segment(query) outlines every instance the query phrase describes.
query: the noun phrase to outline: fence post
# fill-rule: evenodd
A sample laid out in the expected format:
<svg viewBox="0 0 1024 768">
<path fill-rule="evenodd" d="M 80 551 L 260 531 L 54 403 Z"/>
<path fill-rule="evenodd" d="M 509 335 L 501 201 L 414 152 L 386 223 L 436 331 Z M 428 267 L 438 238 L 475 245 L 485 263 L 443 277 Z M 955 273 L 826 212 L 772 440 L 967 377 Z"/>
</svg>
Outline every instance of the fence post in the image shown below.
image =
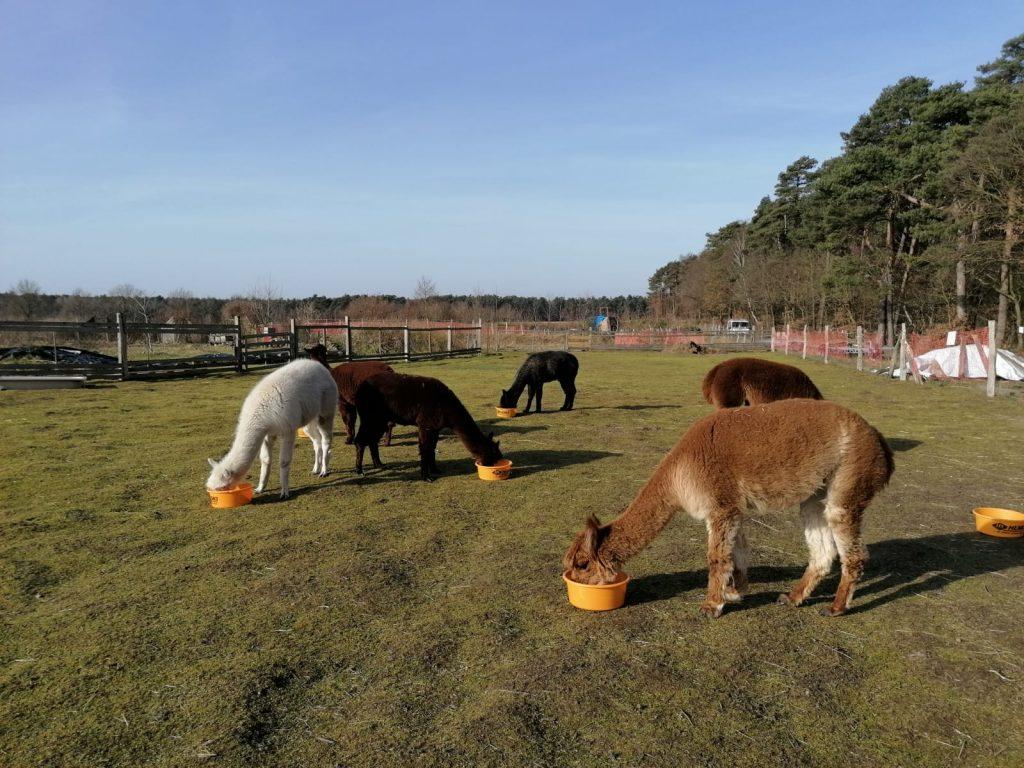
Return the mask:
<svg viewBox="0 0 1024 768">
<path fill-rule="evenodd" d="M 122 313 L 116 312 L 118 362 L 121 369 L 121 379 L 126 381 L 129 377 L 128 354 L 128 345 L 127 334 L 124 319 Z"/>
<path fill-rule="evenodd" d="M 802 359 L 806 359 L 807 355 L 808 345 L 808 328 L 806 323 L 803 328 L 802 358 Z"/>
<path fill-rule="evenodd" d="M 901 328 L 899 342 L 899 381 L 906 381 L 906 351 L 907 347 L 906 332 L 906 324 L 901 322 Z"/>
<path fill-rule="evenodd" d="M 403 347 L 404 357 L 406 362 L 410 362 L 410 332 L 408 322 L 406 322 L 403 331 Z"/>
<path fill-rule="evenodd" d="M 824 363 L 828 364 L 829 360 L 830 344 L 830 326 L 826 324 L 825 329 L 825 336 L 824 359 Z"/>
<path fill-rule="evenodd" d="M 234 339 L 234 351 L 236 372 L 243 373 L 244 366 L 242 340 L 242 330 L 241 321 L 239 316 L 234 316 L 233 321 L 236 328 Z"/>
<path fill-rule="evenodd" d="M 786 326 L 785 354 L 788 356 L 789 348 L 790 335 L 791 327 L 789 323 L 787 323 Z"/>
<path fill-rule="evenodd" d="M 857 359 L 857 371 L 863 371 L 863 327 L 858 324 L 856 331 Z"/>
<path fill-rule="evenodd" d="M 477 320 L 476 344 L 476 348 L 478 351 L 482 351 L 482 326 L 483 322 L 482 317 Z"/>
<path fill-rule="evenodd" d="M 447 331 L 446 348 L 449 358 L 452 352 L 452 343 L 453 339 L 452 330 L 452 321 L 449 319 Z"/>
<path fill-rule="evenodd" d="M 298 358 L 298 348 L 299 346 L 296 326 L 296 322 L 294 318 L 290 318 L 289 326 L 290 338 L 290 359 L 294 360 Z"/>
<path fill-rule="evenodd" d="M 564 344 L 564 351 L 569 351 L 569 333 L 568 328 L 566 331 L 565 329 Z"/>
<path fill-rule="evenodd" d="M 346 361 L 351 360 L 352 354 L 352 341 L 351 328 L 349 316 L 344 316 L 345 330 L 345 337 L 344 342 L 345 346 L 344 348 Z"/>
<path fill-rule="evenodd" d="M 998 340 L 996 337 L 996 321 L 989 319 L 988 326 L 988 363 L 986 393 L 988 397 L 995 397 L 996 391 L 996 371 L 998 351 Z"/>
</svg>

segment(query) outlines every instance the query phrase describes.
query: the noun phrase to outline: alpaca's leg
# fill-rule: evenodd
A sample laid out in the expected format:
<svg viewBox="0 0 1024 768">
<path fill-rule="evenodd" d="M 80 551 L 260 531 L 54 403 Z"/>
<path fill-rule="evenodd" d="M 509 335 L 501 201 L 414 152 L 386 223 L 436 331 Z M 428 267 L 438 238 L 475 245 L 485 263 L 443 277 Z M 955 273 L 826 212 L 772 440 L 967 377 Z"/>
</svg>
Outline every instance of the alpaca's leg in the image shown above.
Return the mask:
<svg viewBox="0 0 1024 768">
<path fill-rule="evenodd" d="M 731 583 L 725 590 L 724 597 L 727 602 L 739 602 L 747 591 L 748 586 L 749 548 L 742 527 L 737 533 L 733 549 L 733 569 Z"/>
<path fill-rule="evenodd" d="M 527 384 L 527 391 L 528 397 L 526 406 L 523 413 L 529 413 L 534 398 L 535 392 L 535 387 L 531 384 Z"/>
<path fill-rule="evenodd" d="M 804 574 L 788 594 L 781 594 L 778 600 L 779 604 L 799 605 L 806 599 L 821 580 L 830 571 L 836 555 L 836 547 L 834 538 L 824 513 L 824 500 L 820 492 L 801 503 L 801 514 L 803 519 L 805 539 L 809 550 L 809 562 Z"/>
<path fill-rule="evenodd" d="M 273 442 L 273 438 L 268 434 L 261 443 L 260 452 L 261 468 L 259 481 L 255 491 L 261 493 L 266 489 L 269 474 L 272 462 L 272 455 L 271 450 Z"/>
<path fill-rule="evenodd" d="M 320 431 L 316 422 L 311 422 L 303 427 L 313 447 L 314 453 L 314 462 L 311 474 L 316 475 L 319 473 L 322 460 L 322 441 Z"/>
<path fill-rule="evenodd" d="M 861 537 L 861 514 L 859 510 L 851 512 L 842 509 L 827 507 L 825 515 L 830 527 L 841 562 L 842 573 L 837 592 L 831 605 L 820 609 L 824 615 L 833 616 L 841 615 L 849 608 L 857 584 L 863 574 L 867 559 L 867 552 Z"/>
<path fill-rule="evenodd" d="M 418 433 L 418 445 L 420 460 L 421 479 L 429 482 L 433 479 L 430 473 L 433 461 L 432 453 L 434 449 L 431 440 L 430 430 L 420 427 Z"/>
<path fill-rule="evenodd" d="M 281 487 L 280 496 L 281 499 L 287 499 L 290 494 L 289 482 L 290 468 L 294 446 L 294 441 L 290 440 L 282 440 L 281 444 L 279 460 L 279 470 Z"/>
<path fill-rule="evenodd" d="M 576 390 L 573 379 L 567 378 L 560 382 L 561 385 L 565 394 L 565 399 L 561 410 L 565 411 L 572 410 L 576 393 Z"/>
<path fill-rule="evenodd" d="M 535 393 L 535 400 L 536 404 L 535 411 L 539 414 L 542 410 L 542 406 L 543 382 L 538 382 L 536 386 Z"/>
<path fill-rule="evenodd" d="M 356 449 L 356 462 L 355 471 L 357 475 L 363 475 L 363 464 L 365 445 L 360 440 L 358 436 L 355 441 Z"/>
<path fill-rule="evenodd" d="M 390 447 L 392 443 L 393 430 L 395 426 L 395 422 L 388 422 L 385 435 L 385 446 Z"/>
<path fill-rule="evenodd" d="M 324 477 L 329 474 L 329 468 L 331 457 L 331 448 L 333 436 L 333 409 L 325 415 L 321 416 L 318 420 L 316 425 L 319 429 L 321 441 L 319 476 Z"/>
<path fill-rule="evenodd" d="M 706 598 L 700 609 L 702 615 L 711 618 L 720 616 L 724 607 L 726 586 L 733 577 L 734 567 L 733 552 L 740 529 L 742 518 L 738 510 L 732 509 L 719 509 L 713 511 L 707 519 L 708 535 L 708 589 Z"/>
<path fill-rule="evenodd" d="M 435 430 L 430 432 L 429 452 L 430 462 L 430 468 L 433 473 L 439 475 L 443 473 L 438 466 L 436 461 L 437 453 L 436 449 L 439 437 L 439 431 Z"/>
<path fill-rule="evenodd" d="M 339 401 L 339 410 L 342 416 L 342 419 L 346 429 L 346 444 L 352 444 L 354 441 L 357 412 L 355 407 L 346 403 Z"/>
</svg>

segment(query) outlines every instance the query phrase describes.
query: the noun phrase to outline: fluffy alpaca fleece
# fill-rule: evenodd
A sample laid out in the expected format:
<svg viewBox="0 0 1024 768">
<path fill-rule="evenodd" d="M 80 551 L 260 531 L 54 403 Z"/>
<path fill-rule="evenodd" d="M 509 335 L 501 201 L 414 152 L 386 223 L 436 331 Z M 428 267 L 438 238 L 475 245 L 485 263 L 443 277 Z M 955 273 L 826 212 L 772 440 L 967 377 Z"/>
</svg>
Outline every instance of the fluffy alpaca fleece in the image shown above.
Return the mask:
<svg viewBox="0 0 1024 768">
<path fill-rule="evenodd" d="M 272 372 L 257 383 L 244 400 L 231 449 L 219 462 L 209 458 L 212 471 L 207 481 L 208 489 L 222 489 L 233 486 L 245 476 L 258 452 L 261 460 L 260 478 L 256 491 L 265 491 L 271 464 L 271 449 L 276 439 L 281 437 L 280 460 L 281 499 L 289 497 L 289 474 L 297 428 L 304 426 L 313 443 L 315 454 L 314 473 L 322 477 L 327 475 L 330 461 L 334 411 L 338 396 L 337 387 L 329 373 L 320 363 L 313 360 L 296 360 Z"/>
<path fill-rule="evenodd" d="M 501 408 L 515 408 L 524 389 L 528 390 L 528 398 L 523 414 L 528 413 L 535 398 L 536 403 L 536 412 L 540 413 L 542 409 L 543 383 L 557 380 L 562 388 L 565 396 L 561 411 L 572 410 L 576 393 L 575 380 L 579 367 L 577 358 L 566 351 L 550 351 L 530 354 L 518 371 L 511 387 L 502 391 L 499 402 Z"/>
<path fill-rule="evenodd" d="M 422 480 L 432 481 L 432 474 L 441 474 L 436 462 L 436 447 L 440 431 L 446 428 L 451 429 L 477 461 L 484 465 L 492 465 L 502 458 L 498 442 L 481 431 L 457 396 L 442 382 L 433 378 L 393 373 L 382 373 L 370 377 L 363 382 L 356 394 L 356 402 L 360 423 L 356 438 L 356 473 L 362 475 L 364 449 L 369 447 L 374 468 L 382 468 L 377 446 L 388 424 L 417 425 Z"/>
<path fill-rule="evenodd" d="M 792 398 L 803 398 L 822 399 L 821 393 L 806 374 L 795 366 L 754 358 L 733 358 L 714 366 L 705 377 L 702 388 L 705 400 L 717 408 L 724 408 L 765 403 Z"/>
<path fill-rule="evenodd" d="M 339 411 L 346 429 L 346 444 L 352 444 L 354 440 L 357 411 L 355 403 L 355 394 L 364 380 L 375 374 L 393 372 L 393 368 L 388 364 L 378 361 L 359 361 L 343 363 L 331 368 L 327 359 L 327 348 L 322 344 L 318 344 L 313 347 L 304 350 L 311 358 L 320 362 L 329 369 L 338 387 L 339 396 L 338 403 Z M 390 423 L 387 428 L 384 440 L 386 446 L 391 446 L 394 423 Z"/>
<path fill-rule="evenodd" d="M 893 471 L 893 455 L 881 435 L 857 414 L 831 402 L 806 399 L 793 399 L 755 406 L 721 410 L 695 423 L 664 458 L 651 478 L 622 515 L 604 526 L 592 516 L 566 552 L 563 564 L 571 579 L 584 583 L 610 583 L 625 561 L 643 549 L 681 508 L 705 523 L 708 531 L 708 593 L 700 612 L 706 616 L 719 617 L 726 601 L 739 601 L 747 588 L 748 549 L 743 530 L 744 514 L 750 509 L 777 511 L 799 504 L 810 558 L 805 573 L 790 592 L 779 597 L 780 604 L 799 605 L 829 571 L 838 552 L 843 573 L 834 600 L 823 612 L 834 616 L 846 612 L 868 557 L 861 538 L 862 514 L 875 495 L 886 485 Z"/>
</svg>

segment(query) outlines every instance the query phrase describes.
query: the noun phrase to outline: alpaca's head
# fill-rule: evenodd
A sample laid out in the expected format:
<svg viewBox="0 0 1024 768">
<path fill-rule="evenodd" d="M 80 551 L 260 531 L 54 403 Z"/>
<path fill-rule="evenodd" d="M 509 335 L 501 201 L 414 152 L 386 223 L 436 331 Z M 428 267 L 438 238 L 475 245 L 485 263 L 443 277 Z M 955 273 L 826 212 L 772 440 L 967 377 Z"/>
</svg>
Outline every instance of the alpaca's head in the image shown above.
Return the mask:
<svg viewBox="0 0 1024 768">
<path fill-rule="evenodd" d="M 592 515 L 588 519 L 585 527 L 575 538 L 563 557 L 563 567 L 571 581 L 586 584 L 603 584 L 615 582 L 618 570 L 615 562 L 610 562 L 606 553 L 602 553 L 601 548 L 609 533 L 609 526 L 602 526 L 596 516 Z"/>
<path fill-rule="evenodd" d="M 507 390 L 502 390 L 499 404 L 501 408 L 512 408 L 516 407 L 518 398 L 513 398 Z"/>
<path fill-rule="evenodd" d="M 208 462 L 212 469 L 211 473 L 206 483 L 206 487 L 211 490 L 223 490 L 235 486 L 241 478 L 241 475 L 236 475 L 226 467 L 223 461 L 219 462 L 209 457 Z"/>
<path fill-rule="evenodd" d="M 481 464 L 487 466 L 492 466 L 503 458 L 500 448 L 500 441 L 494 440 L 494 433 L 490 432 L 485 438 L 481 455 L 478 457 Z"/>
<path fill-rule="evenodd" d="M 330 368 L 327 357 L 327 349 L 324 344 L 319 343 L 314 346 L 309 348 L 304 348 L 304 351 L 310 358 L 319 362 L 326 367 Z"/>
</svg>

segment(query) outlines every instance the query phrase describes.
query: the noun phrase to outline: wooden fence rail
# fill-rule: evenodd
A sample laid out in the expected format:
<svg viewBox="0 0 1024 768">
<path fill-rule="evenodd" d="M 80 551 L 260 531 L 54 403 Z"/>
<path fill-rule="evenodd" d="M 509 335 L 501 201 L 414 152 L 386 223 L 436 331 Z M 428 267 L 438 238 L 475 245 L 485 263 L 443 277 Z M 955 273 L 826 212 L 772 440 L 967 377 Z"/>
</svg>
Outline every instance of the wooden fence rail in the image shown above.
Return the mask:
<svg viewBox="0 0 1024 768">
<path fill-rule="evenodd" d="M 303 339 L 312 343 L 319 341 L 328 347 L 328 358 L 337 361 L 372 359 L 408 362 L 480 353 L 483 321 L 472 324 L 439 323 L 385 324 L 373 325 L 346 319 L 342 322 L 300 323 L 290 319 L 287 330 L 269 327 L 259 332 L 247 332 L 238 316 L 232 323 L 183 323 L 129 322 L 119 313 L 113 321 L 93 322 L 53 321 L 0 321 L 0 344 L 11 345 L 0 349 L 0 375 L 85 375 L 91 378 L 165 378 L 234 371 L 240 373 L 252 369 L 282 365 L 299 357 Z M 194 344 L 197 336 L 206 344 L 228 347 L 225 351 L 185 356 L 152 356 L 166 337 Z M 107 352 L 75 354 L 81 347 L 101 345 Z M 34 357 L 15 357 L 12 348 L 31 347 Z M 147 356 L 136 356 L 131 347 L 140 343 L 146 344 Z M 378 344 L 365 344 L 365 335 L 378 333 Z M 435 346 L 433 339 L 439 333 L 445 340 Z M 414 343 L 426 333 L 426 345 Z"/>
</svg>

